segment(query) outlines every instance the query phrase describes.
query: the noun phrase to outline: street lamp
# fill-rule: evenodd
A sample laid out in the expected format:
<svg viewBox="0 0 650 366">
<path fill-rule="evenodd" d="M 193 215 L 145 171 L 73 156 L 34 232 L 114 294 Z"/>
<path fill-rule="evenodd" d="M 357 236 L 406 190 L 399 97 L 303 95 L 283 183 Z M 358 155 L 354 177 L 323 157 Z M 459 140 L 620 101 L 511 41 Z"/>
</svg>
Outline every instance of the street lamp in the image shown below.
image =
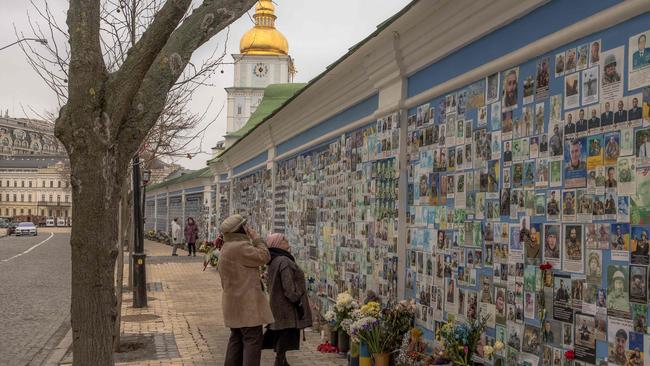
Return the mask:
<svg viewBox="0 0 650 366">
<path fill-rule="evenodd" d="M 47 39 L 39 38 L 22 38 L 12 43 L 7 45 L 0 48 L 0 51 L 5 49 L 22 42 L 27 41 L 34 41 L 39 43 L 43 45 L 47 45 L 48 43 Z"/>
<path fill-rule="evenodd" d="M 138 308 L 147 307 L 146 270 L 146 256 L 144 252 L 143 219 L 141 204 L 142 200 L 140 188 L 140 160 L 137 152 L 133 158 L 132 169 L 133 191 L 134 237 L 134 252 L 132 256 L 134 265 L 133 272 L 133 307 Z"/>
</svg>

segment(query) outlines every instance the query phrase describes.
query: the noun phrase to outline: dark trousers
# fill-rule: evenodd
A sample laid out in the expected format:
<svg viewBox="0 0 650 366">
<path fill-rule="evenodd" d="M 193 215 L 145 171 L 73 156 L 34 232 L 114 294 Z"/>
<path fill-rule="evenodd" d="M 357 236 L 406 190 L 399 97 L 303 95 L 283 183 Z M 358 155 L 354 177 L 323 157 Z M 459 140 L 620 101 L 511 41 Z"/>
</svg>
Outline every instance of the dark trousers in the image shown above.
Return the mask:
<svg viewBox="0 0 650 366">
<path fill-rule="evenodd" d="M 188 243 L 188 255 L 192 254 L 192 252 L 195 256 L 196 252 L 196 243 Z"/>
<path fill-rule="evenodd" d="M 231 328 L 231 333 L 227 348 L 224 366 L 259 366 L 261 361 L 261 355 L 263 336 L 263 329 L 261 325 L 255 327 Z"/>
</svg>

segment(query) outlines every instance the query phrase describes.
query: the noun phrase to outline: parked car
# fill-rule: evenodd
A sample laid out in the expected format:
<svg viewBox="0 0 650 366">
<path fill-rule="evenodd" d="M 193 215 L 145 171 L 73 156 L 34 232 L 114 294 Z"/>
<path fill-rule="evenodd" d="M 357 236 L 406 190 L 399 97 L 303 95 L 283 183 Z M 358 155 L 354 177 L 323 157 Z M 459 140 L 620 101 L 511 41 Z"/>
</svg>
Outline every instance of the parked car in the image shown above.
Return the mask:
<svg viewBox="0 0 650 366">
<path fill-rule="evenodd" d="M 31 235 L 36 236 L 38 233 L 36 225 L 31 222 L 20 222 L 15 229 L 15 235 L 18 236 Z"/>
<path fill-rule="evenodd" d="M 46 220 L 46 224 L 44 224 L 48 227 L 52 227 L 55 226 L 55 222 L 54 218 L 47 218 Z"/>
<path fill-rule="evenodd" d="M 9 223 L 7 227 L 7 235 L 10 235 L 15 234 L 16 224 L 14 223 Z"/>
</svg>

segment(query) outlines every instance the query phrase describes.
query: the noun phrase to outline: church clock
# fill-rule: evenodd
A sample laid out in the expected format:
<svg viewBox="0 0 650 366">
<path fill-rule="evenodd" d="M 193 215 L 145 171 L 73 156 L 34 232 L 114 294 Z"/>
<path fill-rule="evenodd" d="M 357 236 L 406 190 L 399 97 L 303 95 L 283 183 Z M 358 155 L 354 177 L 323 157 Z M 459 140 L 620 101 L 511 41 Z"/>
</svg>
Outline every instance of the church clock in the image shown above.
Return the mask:
<svg viewBox="0 0 650 366">
<path fill-rule="evenodd" d="M 254 75 L 261 78 L 267 75 L 268 71 L 268 67 L 266 64 L 262 63 L 257 63 L 254 67 L 253 71 Z"/>
</svg>

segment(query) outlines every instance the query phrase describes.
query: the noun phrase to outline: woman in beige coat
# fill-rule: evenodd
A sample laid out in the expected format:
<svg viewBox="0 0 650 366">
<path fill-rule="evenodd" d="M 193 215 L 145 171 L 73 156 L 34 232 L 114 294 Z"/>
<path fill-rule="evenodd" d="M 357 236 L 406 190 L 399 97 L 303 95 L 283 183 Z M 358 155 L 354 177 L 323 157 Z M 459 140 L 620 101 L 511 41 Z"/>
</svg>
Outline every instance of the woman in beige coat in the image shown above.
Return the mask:
<svg viewBox="0 0 650 366">
<path fill-rule="evenodd" d="M 263 335 L 263 325 L 275 322 L 268 301 L 262 287 L 259 267 L 265 265 L 270 259 L 270 255 L 262 239 L 258 238 L 257 233 L 246 224 L 246 220 L 241 215 L 233 215 L 224 220 L 220 227 L 224 235 L 224 244 L 220 254 L 218 267 L 221 279 L 223 291 L 222 299 L 224 320 L 225 326 L 231 329 L 231 333 L 226 354 L 225 366 L 260 366 Z"/>
</svg>

